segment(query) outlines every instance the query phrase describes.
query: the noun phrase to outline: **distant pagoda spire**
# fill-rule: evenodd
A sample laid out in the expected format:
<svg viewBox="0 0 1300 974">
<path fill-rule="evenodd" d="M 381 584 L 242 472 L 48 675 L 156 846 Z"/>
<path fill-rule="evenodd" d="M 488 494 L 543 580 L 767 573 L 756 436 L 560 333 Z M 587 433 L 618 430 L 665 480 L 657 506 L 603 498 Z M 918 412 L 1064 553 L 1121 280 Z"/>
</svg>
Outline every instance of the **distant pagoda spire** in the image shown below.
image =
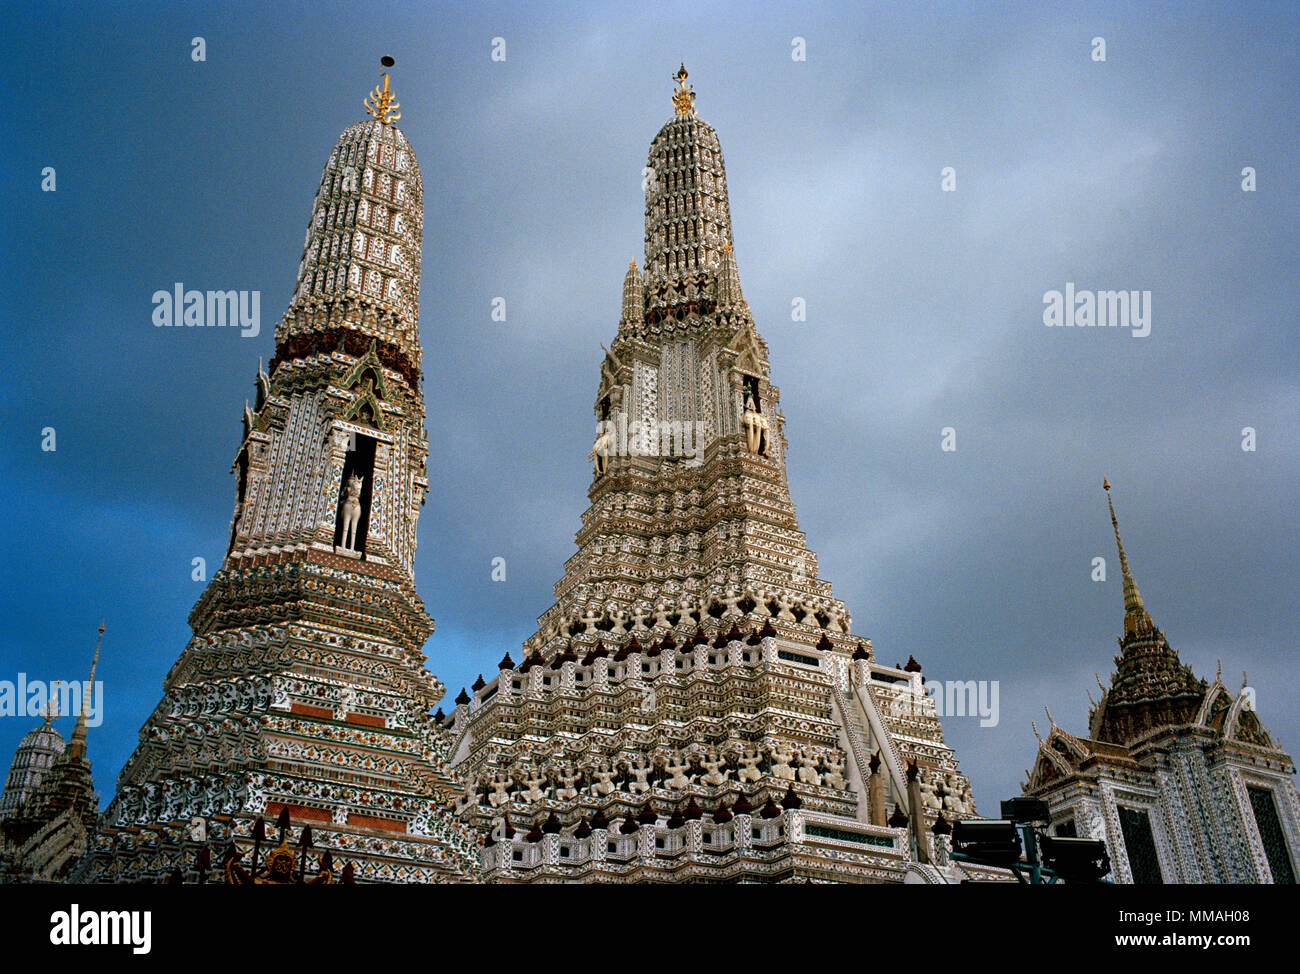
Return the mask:
<svg viewBox="0 0 1300 974">
<path fill-rule="evenodd" d="M 1124 636 L 1120 639 L 1121 655 L 1115 658 L 1116 668 L 1110 689 L 1105 688 L 1090 717 L 1090 735 L 1094 739 L 1126 744 L 1160 727 L 1190 723 L 1208 686 L 1196 677 L 1155 626 L 1145 607 L 1127 561 L 1110 495 L 1110 481 L 1103 479 L 1122 569 L 1125 604 Z"/>
<path fill-rule="evenodd" d="M 98 630 L 97 640 L 93 655 L 89 678 L 85 691 L 82 696 L 82 703 L 67 750 L 71 757 L 80 758 L 85 756 L 88 720 L 88 699 L 94 693 L 95 679 L 102 637 L 105 630 L 105 624 L 102 620 Z"/>
<path fill-rule="evenodd" d="M 1106 493 L 1108 506 L 1116 540 L 1122 575 L 1125 610 L 1125 632 L 1129 634 L 1149 631 L 1154 627 L 1150 616 L 1146 611 L 1142 598 L 1130 569 L 1120 535 L 1116 516 L 1110 494 L 1110 485 L 1108 479 L 1103 478 L 1103 488 Z"/>
</svg>

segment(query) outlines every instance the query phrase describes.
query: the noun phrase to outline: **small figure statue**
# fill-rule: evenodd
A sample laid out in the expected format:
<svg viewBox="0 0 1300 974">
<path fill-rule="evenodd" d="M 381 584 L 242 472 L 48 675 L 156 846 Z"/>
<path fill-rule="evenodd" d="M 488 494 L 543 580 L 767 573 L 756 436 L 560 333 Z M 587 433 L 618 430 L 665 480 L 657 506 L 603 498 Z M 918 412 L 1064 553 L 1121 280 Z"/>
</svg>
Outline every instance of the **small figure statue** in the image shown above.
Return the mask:
<svg viewBox="0 0 1300 974">
<path fill-rule="evenodd" d="M 645 763 L 644 759 L 638 758 L 638 765 L 628 768 L 633 779 L 630 785 L 630 790 L 633 794 L 648 793 L 651 789 L 648 779 L 652 769 Z"/>
<path fill-rule="evenodd" d="M 815 756 L 811 756 L 805 751 L 800 751 L 799 756 L 799 765 L 797 773 L 798 780 L 803 783 L 820 786 L 821 782 L 821 777 L 816 768 L 817 760 Z"/>
<path fill-rule="evenodd" d="M 936 811 L 940 810 L 943 806 L 943 799 L 945 792 L 942 782 L 936 783 L 932 781 L 923 779 L 920 785 L 921 799 L 925 808 Z"/>
<path fill-rule="evenodd" d="M 746 433 L 747 445 L 750 452 L 757 455 L 764 455 L 766 452 L 768 432 L 770 428 L 768 421 L 755 407 L 752 393 L 747 391 L 742 421 Z"/>
<path fill-rule="evenodd" d="M 545 793 L 544 789 L 547 783 L 546 777 L 539 772 L 534 771 L 532 776 L 524 779 L 525 786 L 527 786 L 523 794 L 524 799 L 529 802 L 534 802 L 539 801 L 545 797 Z"/>
<path fill-rule="evenodd" d="M 613 793 L 616 789 L 613 783 L 614 774 L 610 769 L 607 764 L 602 764 L 598 769 L 593 772 L 593 777 L 595 781 L 593 785 L 593 790 L 595 794 L 603 796 Z"/>
<path fill-rule="evenodd" d="M 347 550 L 355 551 L 356 536 L 361 518 L 361 494 L 364 482 L 364 478 L 354 473 L 349 476 L 347 481 L 342 513 L 344 521 L 342 533 L 343 547 Z"/>
<path fill-rule="evenodd" d="M 655 602 L 653 613 L 656 627 L 672 628 L 667 618 L 672 608 L 667 601 L 661 598 Z"/>
<path fill-rule="evenodd" d="M 711 752 L 702 763 L 705 771 L 701 779 L 702 783 L 709 786 L 716 786 L 726 783 L 727 777 L 724 769 L 725 761 L 715 752 Z"/>
<path fill-rule="evenodd" d="M 494 809 L 510 802 L 509 790 L 515 784 L 512 778 L 498 771 L 490 785 L 492 791 L 488 798 L 489 803 Z"/>
<path fill-rule="evenodd" d="M 783 780 L 794 781 L 797 776 L 792 765 L 795 755 L 789 745 L 782 741 L 774 746 L 771 755 L 773 762 L 771 770 L 773 775 Z"/>
<path fill-rule="evenodd" d="M 557 797 L 561 800 L 570 800 L 576 798 L 578 794 L 577 785 L 580 777 L 571 764 L 566 764 L 565 769 L 558 775 L 562 786 L 557 789 Z"/>
<path fill-rule="evenodd" d="M 845 780 L 843 774 L 845 766 L 845 758 L 836 750 L 825 757 L 826 770 L 824 776 L 824 784 L 830 788 L 842 789 L 846 787 Z"/>
<path fill-rule="evenodd" d="M 944 808 L 958 814 L 971 814 L 973 810 L 973 803 L 970 793 L 969 782 L 956 773 L 949 772 L 944 776 L 945 792 L 943 796 L 943 804 Z"/>
<path fill-rule="evenodd" d="M 739 760 L 740 767 L 737 773 L 738 780 L 743 783 L 748 782 L 758 782 L 761 778 L 759 767 L 762 758 L 757 752 L 747 748 Z"/>
<path fill-rule="evenodd" d="M 689 771 L 689 763 L 678 753 L 674 753 L 671 760 L 665 767 L 669 775 L 667 782 L 669 788 L 678 790 L 688 788 L 691 782 L 684 772 Z"/>
</svg>

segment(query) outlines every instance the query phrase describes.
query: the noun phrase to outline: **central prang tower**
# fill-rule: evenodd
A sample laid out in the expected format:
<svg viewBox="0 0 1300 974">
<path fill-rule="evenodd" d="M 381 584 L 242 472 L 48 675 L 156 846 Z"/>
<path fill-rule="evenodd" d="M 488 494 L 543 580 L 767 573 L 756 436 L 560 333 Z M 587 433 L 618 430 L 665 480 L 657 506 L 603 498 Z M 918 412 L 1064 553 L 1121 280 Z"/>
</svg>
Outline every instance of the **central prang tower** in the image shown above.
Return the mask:
<svg viewBox="0 0 1300 974">
<path fill-rule="evenodd" d="M 653 139 L 645 172 L 645 272 L 632 263 L 624 280 L 618 330 L 602 361 L 594 408 L 593 479 L 574 554 L 518 664 L 507 653 L 494 680 L 479 680 L 446 721 L 454 763 L 466 783 L 462 818 L 487 837 L 482 863 L 490 878 L 503 881 L 894 880 L 936 856 L 929 827 L 972 812 L 968 782 L 957 770 L 915 663 L 903 669 L 876 665 L 867 639 L 852 635 L 849 613 L 819 574 L 789 497 L 780 391 L 770 382 L 768 353 L 742 292 L 732 238 L 725 166 L 716 131 L 697 115 L 684 66 L 677 74 L 673 116 Z"/>
<path fill-rule="evenodd" d="M 355 866 L 358 881 L 419 882 L 472 878 L 477 868 L 474 838 L 447 812 L 457 790 L 444 765 L 444 742 L 428 714 L 445 690 L 426 668 L 422 648 L 434 625 L 412 585 L 418 515 L 428 486 L 418 318 L 423 214 L 423 181 L 413 150 L 398 125 L 388 74 L 365 104 L 372 118 L 346 128 L 330 154 L 316 194 L 292 301 L 277 330 L 269 373 L 258 369 L 255 406 L 244 406 L 242 442 L 236 454 L 237 496 L 225 560 L 189 615 L 194 636 L 165 679 L 163 699 L 141 729 L 139 745 L 123 769 L 86 874 L 100 881 L 156 880 L 192 863 L 199 834 L 216 859 L 230 841 L 249 846 L 254 817 L 273 822 L 286 809 L 293 823 L 313 827 L 316 849 Z"/>
</svg>

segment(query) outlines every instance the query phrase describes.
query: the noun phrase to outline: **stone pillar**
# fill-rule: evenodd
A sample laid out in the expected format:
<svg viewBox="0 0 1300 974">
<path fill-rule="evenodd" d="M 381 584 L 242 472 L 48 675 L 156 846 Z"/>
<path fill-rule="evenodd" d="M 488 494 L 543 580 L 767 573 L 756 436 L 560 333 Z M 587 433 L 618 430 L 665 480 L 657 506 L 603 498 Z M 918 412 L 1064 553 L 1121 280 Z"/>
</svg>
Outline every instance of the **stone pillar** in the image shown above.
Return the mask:
<svg viewBox="0 0 1300 974">
<path fill-rule="evenodd" d="M 865 693 L 870 682 L 870 661 L 867 659 L 857 659 L 852 662 L 853 681 L 859 692 Z"/>
<path fill-rule="evenodd" d="M 499 671 L 497 682 L 497 691 L 496 698 L 502 701 L 508 701 L 513 699 L 515 694 L 514 685 L 514 681 L 516 670 L 512 668 L 506 668 Z"/>
<path fill-rule="evenodd" d="M 592 665 L 591 671 L 592 679 L 591 683 L 592 687 L 607 688 L 609 685 L 609 674 L 610 662 L 607 657 L 602 657 L 595 660 Z"/>
<path fill-rule="evenodd" d="M 638 851 L 638 856 L 642 862 L 652 862 L 656 856 L 655 841 L 657 828 L 655 824 L 641 824 L 636 835 Z"/>
<path fill-rule="evenodd" d="M 590 841 L 590 861 L 595 866 L 603 866 L 607 858 L 609 835 L 608 828 L 597 828 L 592 830 Z"/>
<path fill-rule="evenodd" d="M 909 827 L 917 860 L 920 864 L 931 864 L 931 859 L 927 834 L 925 826 L 924 806 L 922 798 L 918 770 L 909 769 L 907 788 L 910 814 Z"/>
<path fill-rule="evenodd" d="M 541 848 L 541 863 L 551 868 L 559 865 L 559 848 L 561 836 L 557 834 L 545 834 L 540 844 Z"/>
<path fill-rule="evenodd" d="M 729 666 L 736 667 L 741 667 L 744 665 L 743 656 L 745 645 L 743 641 L 737 640 L 729 641 L 726 651 L 727 662 Z"/>
<path fill-rule="evenodd" d="M 749 855 L 753 845 L 753 819 L 751 814 L 736 814 L 732 821 L 734 846 L 741 855 Z"/>
<path fill-rule="evenodd" d="M 700 855 L 703 851 L 703 824 L 700 819 L 686 821 L 684 836 L 685 849 L 693 857 Z"/>
<path fill-rule="evenodd" d="M 870 773 L 868 785 L 869 819 L 872 825 L 887 826 L 887 815 L 884 794 L 883 779 L 878 757 L 873 756 L 872 762 L 875 766 Z"/>
</svg>

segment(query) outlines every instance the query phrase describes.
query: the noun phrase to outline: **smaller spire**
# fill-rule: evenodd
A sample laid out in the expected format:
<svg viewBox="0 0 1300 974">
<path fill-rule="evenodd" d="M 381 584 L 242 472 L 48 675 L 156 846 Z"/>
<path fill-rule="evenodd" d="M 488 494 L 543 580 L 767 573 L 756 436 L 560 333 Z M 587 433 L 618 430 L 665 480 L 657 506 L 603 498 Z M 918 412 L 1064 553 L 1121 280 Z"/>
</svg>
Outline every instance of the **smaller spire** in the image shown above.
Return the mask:
<svg viewBox="0 0 1300 974">
<path fill-rule="evenodd" d="M 683 62 L 674 78 L 678 83 L 678 87 L 671 96 L 676 115 L 681 116 L 695 114 L 694 102 L 695 96 L 692 86 L 685 84 L 688 74 Z"/>
<path fill-rule="evenodd" d="M 738 269 L 731 244 L 727 242 L 723 246 L 722 252 L 716 272 L 715 303 L 718 310 L 741 310 L 745 305 L 739 278 Z"/>
<path fill-rule="evenodd" d="M 1120 536 L 1118 525 L 1110 493 L 1109 479 L 1103 478 L 1103 488 L 1106 492 L 1109 511 L 1115 535 L 1122 573 L 1125 608 L 1125 635 L 1151 631 L 1154 627 L 1149 615 L 1145 609 L 1139 590 L 1130 570 Z"/>
<path fill-rule="evenodd" d="M 92 660 L 90 674 L 86 689 L 82 697 L 82 706 L 75 723 L 73 734 L 69 740 L 68 753 L 74 757 L 84 757 L 86 750 L 87 724 L 88 718 L 87 710 L 89 697 L 94 693 L 95 677 L 103 634 L 105 630 L 105 624 L 102 620 L 98 630 L 98 636 Z"/>
<path fill-rule="evenodd" d="M 638 327 L 644 324 L 644 283 L 640 272 L 637 267 L 635 260 L 631 260 L 623 282 L 622 300 L 622 323 L 626 326 Z"/>
</svg>

